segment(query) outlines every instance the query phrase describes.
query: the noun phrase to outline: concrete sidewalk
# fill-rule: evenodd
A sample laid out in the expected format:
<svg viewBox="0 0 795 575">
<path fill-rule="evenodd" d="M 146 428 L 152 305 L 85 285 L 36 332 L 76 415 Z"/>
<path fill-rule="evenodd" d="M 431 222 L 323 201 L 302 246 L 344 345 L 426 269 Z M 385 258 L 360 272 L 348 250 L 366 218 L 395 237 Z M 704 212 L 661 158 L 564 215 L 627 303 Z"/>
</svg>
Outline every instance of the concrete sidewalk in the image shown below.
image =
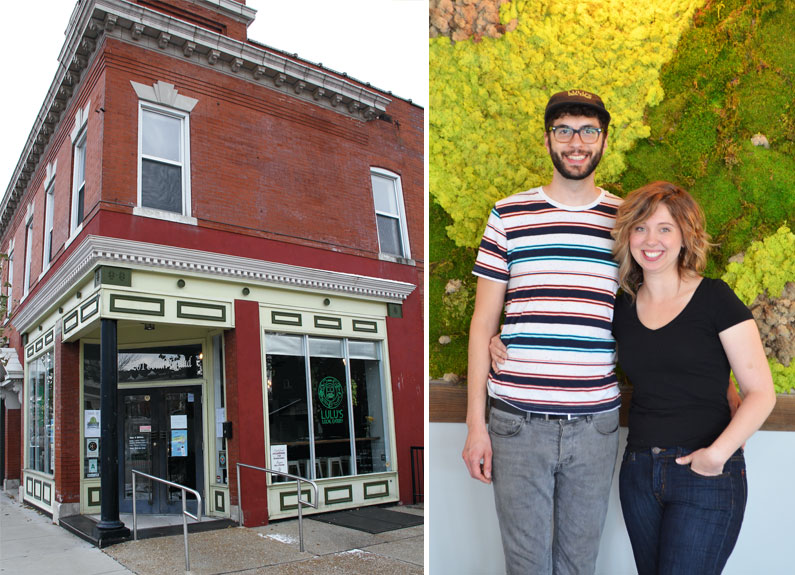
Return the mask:
<svg viewBox="0 0 795 575">
<path fill-rule="evenodd" d="M 219 575 L 229 573 L 240 575 L 342 575 L 399 575 L 421 575 L 423 571 L 423 525 L 375 534 L 327 524 L 304 517 L 305 553 L 299 552 L 298 520 L 283 521 L 256 528 L 232 528 L 188 534 L 192 575 Z M 138 575 L 181 575 L 185 574 L 184 541 L 182 535 L 132 541 L 100 550 L 52 523 L 50 518 L 0 493 L 0 574 L 29 575 L 47 573 L 63 575 L 110 575 L 134 573 Z M 422 508 L 392 507 L 402 512 L 422 515 Z"/>
<path fill-rule="evenodd" d="M 82 540 L 53 523 L 50 517 L 18 502 L 0 489 L 0 572 L 4 575 L 38 575 L 47 574 L 72 575 L 131 575 L 134 573 L 89 543 Z"/>
</svg>

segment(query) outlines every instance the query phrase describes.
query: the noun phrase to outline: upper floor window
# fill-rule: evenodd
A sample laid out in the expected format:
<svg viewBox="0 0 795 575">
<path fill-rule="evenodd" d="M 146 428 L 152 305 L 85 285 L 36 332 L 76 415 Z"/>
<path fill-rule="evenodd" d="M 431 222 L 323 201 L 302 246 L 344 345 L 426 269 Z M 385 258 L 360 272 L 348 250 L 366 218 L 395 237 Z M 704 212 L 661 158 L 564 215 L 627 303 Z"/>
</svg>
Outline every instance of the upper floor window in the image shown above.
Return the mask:
<svg viewBox="0 0 795 575">
<path fill-rule="evenodd" d="M 189 215 L 189 167 L 188 148 L 189 118 L 187 114 L 142 104 L 140 110 L 140 127 L 139 132 L 140 160 L 139 169 L 140 179 L 139 206 L 184 215 Z"/>
<path fill-rule="evenodd" d="M 7 315 L 10 316 L 13 305 L 13 292 L 14 270 L 14 245 L 13 240 L 9 243 L 8 254 L 8 259 L 7 264 L 8 268 L 7 287 Z"/>
<path fill-rule="evenodd" d="M 45 219 L 44 223 L 43 262 L 43 268 L 48 267 L 52 259 L 52 241 L 53 229 L 54 207 L 54 197 L 56 164 L 51 164 L 47 166 L 47 177 L 45 181 Z"/>
<path fill-rule="evenodd" d="M 88 113 L 90 106 L 90 101 L 85 107 L 77 111 L 75 119 L 75 126 L 71 135 L 73 144 L 73 179 L 70 226 L 70 237 L 76 236 L 82 228 L 82 224 L 85 214 L 86 161 L 87 137 L 87 125 Z"/>
<path fill-rule="evenodd" d="M 25 228 L 26 232 L 25 237 L 25 260 L 24 271 L 23 296 L 27 294 L 30 288 L 31 270 L 33 235 L 33 214 L 32 203 L 29 207 L 27 216 L 25 222 Z"/>
<path fill-rule="evenodd" d="M 387 255 L 410 259 L 410 253 L 409 242 L 400 176 L 389 171 L 377 168 L 371 168 L 371 178 L 378 233 L 380 252 Z"/>
<path fill-rule="evenodd" d="M 138 150 L 138 188 L 137 205 L 134 210 L 134 214 L 186 223 L 195 224 L 196 220 L 191 215 L 190 142 L 190 113 L 198 101 L 180 94 L 171 83 L 159 82 L 151 86 L 130 82 L 139 99 Z"/>
</svg>

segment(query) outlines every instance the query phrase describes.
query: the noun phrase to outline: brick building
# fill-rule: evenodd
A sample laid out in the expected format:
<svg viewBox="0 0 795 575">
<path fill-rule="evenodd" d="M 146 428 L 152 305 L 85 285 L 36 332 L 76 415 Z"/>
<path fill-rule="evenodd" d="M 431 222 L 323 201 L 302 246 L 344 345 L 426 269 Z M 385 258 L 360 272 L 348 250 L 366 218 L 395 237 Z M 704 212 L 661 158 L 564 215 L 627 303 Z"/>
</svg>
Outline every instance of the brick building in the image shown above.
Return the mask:
<svg viewBox="0 0 795 575">
<path fill-rule="evenodd" d="M 273 468 L 318 481 L 320 510 L 412 500 L 410 447 L 423 445 L 423 109 L 349 77 L 249 40 L 246 30 L 256 13 L 241 0 L 79 0 L 69 23 L 58 69 L 0 207 L 0 249 L 10 257 L 2 271 L 8 299 L 6 371 L 3 383 L 3 475 L 6 489 L 18 485 L 22 499 L 59 517 L 96 514 L 117 487 L 119 510 L 131 508 L 133 469 L 191 487 L 202 493 L 205 514 L 237 518 L 236 463 Z M 245 522 L 250 525 L 296 514 L 296 485 L 246 469 L 241 476 Z M 136 498 L 139 512 L 180 512 L 179 491 L 142 482 Z"/>
</svg>

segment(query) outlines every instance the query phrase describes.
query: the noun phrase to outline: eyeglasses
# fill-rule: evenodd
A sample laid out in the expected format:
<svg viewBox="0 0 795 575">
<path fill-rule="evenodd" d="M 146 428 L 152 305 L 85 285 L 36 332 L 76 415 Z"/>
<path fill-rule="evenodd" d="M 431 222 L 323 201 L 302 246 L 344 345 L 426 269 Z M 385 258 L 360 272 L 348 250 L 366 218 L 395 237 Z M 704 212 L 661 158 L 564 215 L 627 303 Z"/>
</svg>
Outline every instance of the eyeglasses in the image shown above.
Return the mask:
<svg viewBox="0 0 795 575">
<path fill-rule="evenodd" d="M 575 134 L 579 134 L 581 141 L 586 144 L 592 144 L 596 142 L 603 130 L 599 128 L 590 125 L 584 126 L 578 129 L 574 129 L 566 125 L 559 125 L 557 126 L 551 126 L 548 131 L 553 133 L 555 140 L 559 143 L 567 143 L 571 141 Z"/>
</svg>

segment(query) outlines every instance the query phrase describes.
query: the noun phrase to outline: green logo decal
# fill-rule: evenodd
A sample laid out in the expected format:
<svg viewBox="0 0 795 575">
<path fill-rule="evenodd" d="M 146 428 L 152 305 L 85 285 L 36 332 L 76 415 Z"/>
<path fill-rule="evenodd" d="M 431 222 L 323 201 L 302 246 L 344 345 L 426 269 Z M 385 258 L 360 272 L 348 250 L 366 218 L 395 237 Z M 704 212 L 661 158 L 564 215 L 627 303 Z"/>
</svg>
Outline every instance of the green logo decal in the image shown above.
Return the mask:
<svg viewBox="0 0 795 575">
<path fill-rule="evenodd" d="M 339 424 L 343 422 L 344 418 L 344 410 L 339 408 L 342 402 L 344 393 L 344 389 L 341 383 L 335 377 L 327 376 L 320 381 L 318 385 L 318 399 L 322 406 L 327 409 L 320 409 L 320 419 L 322 424 Z"/>
<path fill-rule="evenodd" d="M 340 382 L 334 377 L 328 376 L 321 380 L 318 387 L 318 397 L 322 405 L 328 409 L 334 409 L 338 407 L 342 401 L 343 397 L 343 388 Z"/>
</svg>

